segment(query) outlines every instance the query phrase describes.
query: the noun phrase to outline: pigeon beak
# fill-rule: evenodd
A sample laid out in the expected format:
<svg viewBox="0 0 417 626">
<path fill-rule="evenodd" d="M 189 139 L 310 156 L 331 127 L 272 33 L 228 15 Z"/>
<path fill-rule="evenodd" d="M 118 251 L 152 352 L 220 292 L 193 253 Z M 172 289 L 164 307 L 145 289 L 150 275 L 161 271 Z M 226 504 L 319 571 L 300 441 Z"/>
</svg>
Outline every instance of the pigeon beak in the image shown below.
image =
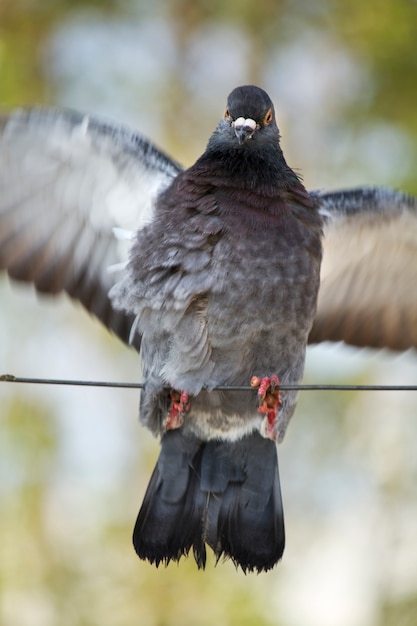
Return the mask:
<svg viewBox="0 0 417 626">
<path fill-rule="evenodd" d="M 257 124 L 253 119 L 240 117 L 235 120 L 232 124 L 234 128 L 236 136 L 240 145 L 244 143 L 249 139 L 251 139 L 254 133 L 257 128 Z"/>
</svg>

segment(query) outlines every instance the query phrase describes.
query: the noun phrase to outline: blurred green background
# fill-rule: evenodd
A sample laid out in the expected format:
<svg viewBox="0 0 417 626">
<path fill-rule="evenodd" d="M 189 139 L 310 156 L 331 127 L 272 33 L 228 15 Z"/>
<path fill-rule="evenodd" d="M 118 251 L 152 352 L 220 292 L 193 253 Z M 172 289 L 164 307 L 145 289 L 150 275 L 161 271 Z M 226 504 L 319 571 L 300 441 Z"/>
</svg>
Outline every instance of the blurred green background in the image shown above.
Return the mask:
<svg viewBox="0 0 417 626">
<path fill-rule="evenodd" d="M 158 570 L 138 560 L 131 545 L 131 531 L 158 449 L 158 444 L 137 422 L 137 391 L 23 386 L 0 383 L 0 626 L 150 626 L 232 624 L 270 626 L 410 626 L 417 622 L 417 396 L 411 393 L 352 393 L 318 392 L 301 394 L 298 412 L 279 451 L 287 530 L 287 545 L 283 561 L 269 574 L 245 576 L 231 565 L 209 561 L 206 573 L 198 572 L 192 559 Z M 37 103 L 74 108 L 131 124 L 186 166 L 200 154 L 224 109 L 227 94 L 235 85 L 253 82 L 265 88 L 274 99 L 288 163 L 302 173 L 308 188 L 330 188 L 379 183 L 417 193 L 417 6 L 416 0 L 248 0 L 223 2 L 198 0 L 100 0 L 0 0 L 0 108 Z M 65 298 L 37 298 L 31 289 L 11 284 L 3 277 L 0 283 L 0 372 L 25 376 L 140 381 L 137 357 Z M 305 382 L 416 384 L 417 360 L 414 352 L 398 355 L 327 346 L 310 349 Z"/>
</svg>

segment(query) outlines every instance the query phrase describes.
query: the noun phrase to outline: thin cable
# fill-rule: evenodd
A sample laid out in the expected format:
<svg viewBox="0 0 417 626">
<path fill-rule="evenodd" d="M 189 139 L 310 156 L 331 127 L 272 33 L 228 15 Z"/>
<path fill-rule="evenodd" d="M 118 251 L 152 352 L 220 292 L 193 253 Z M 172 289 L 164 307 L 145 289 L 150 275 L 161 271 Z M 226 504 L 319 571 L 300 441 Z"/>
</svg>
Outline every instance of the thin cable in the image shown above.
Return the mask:
<svg viewBox="0 0 417 626">
<path fill-rule="evenodd" d="M 19 377 L 9 374 L 0 375 L 0 382 L 52 385 L 73 386 L 100 387 L 130 389 L 143 389 L 144 383 L 134 383 L 103 381 L 75 380 Z M 355 385 L 333 384 L 283 384 L 276 387 L 283 391 L 295 390 L 298 391 L 315 391 L 319 390 L 334 391 L 417 391 L 417 385 Z M 248 386 L 219 386 L 214 388 L 214 390 L 221 391 L 254 391 L 254 387 Z"/>
</svg>

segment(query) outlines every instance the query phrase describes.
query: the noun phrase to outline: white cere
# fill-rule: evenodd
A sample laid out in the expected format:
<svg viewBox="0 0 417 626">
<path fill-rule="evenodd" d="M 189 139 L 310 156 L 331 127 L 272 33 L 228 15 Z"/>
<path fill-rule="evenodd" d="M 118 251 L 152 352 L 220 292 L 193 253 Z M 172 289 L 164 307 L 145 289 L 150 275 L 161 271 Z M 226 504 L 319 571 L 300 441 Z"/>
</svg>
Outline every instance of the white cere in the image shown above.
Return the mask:
<svg viewBox="0 0 417 626">
<path fill-rule="evenodd" d="M 235 128 L 239 128 L 243 127 L 250 128 L 254 131 L 258 125 L 256 123 L 253 119 L 249 118 L 238 117 L 232 124 Z"/>
</svg>

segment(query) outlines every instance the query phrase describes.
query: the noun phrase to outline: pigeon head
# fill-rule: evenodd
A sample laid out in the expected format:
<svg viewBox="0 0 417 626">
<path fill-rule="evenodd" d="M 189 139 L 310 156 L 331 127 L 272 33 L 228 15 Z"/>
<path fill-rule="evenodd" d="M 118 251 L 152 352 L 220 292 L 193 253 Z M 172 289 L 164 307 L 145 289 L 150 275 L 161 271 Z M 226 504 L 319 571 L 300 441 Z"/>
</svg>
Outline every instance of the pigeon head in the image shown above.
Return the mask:
<svg viewBox="0 0 417 626">
<path fill-rule="evenodd" d="M 231 125 L 234 131 L 239 144 L 245 143 L 248 139 L 252 139 L 256 132 L 258 136 L 270 135 L 270 129 L 276 136 L 277 130 L 275 120 L 275 113 L 273 104 L 267 93 L 259 87 L 250 85 L 235 88 L 229 95 L 225 114 L 225 118 Z"/>
<path fill-rule="evenodd" d="M 231 146 L 252 146 L 272 141 L 277 144 L 279 140 L 279 132 L 276 124 L 274 106 L 268 94 L 261 88 L 251 85 L 236 87 L 230 94 L 227 100 L 227 106 L 224 117 L 220 122 L 209 144 L 217 144 L 219 139 Z"/>
</svg>

